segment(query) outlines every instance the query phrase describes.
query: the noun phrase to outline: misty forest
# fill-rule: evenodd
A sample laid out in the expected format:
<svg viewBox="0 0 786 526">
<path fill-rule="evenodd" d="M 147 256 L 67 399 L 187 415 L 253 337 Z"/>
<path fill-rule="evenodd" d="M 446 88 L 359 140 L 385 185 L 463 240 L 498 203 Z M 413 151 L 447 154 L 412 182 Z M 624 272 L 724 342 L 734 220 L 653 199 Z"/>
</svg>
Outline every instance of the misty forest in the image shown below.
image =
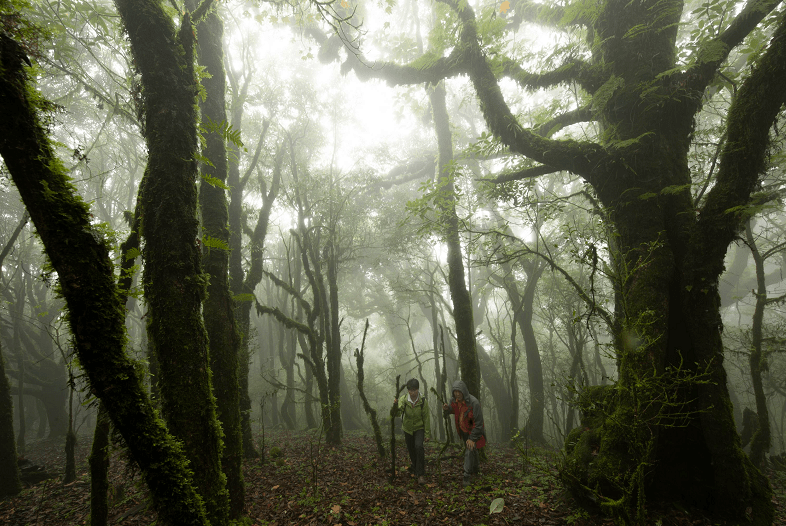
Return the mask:
<svg viewBox="0 0 786 526">
<path fill-rule="evenodd" d="M 0 524 L 27 525 L 538 524 L 766 525 L 786 523 L 786 111 L 786 5 L 776 0 L 0 0 Z M 405 410 L 417 378 L 426 427 L 410 434 Z M 407 449 L 425 434 L 423 477 Z M 486 446 L 463 435 L 465 423 L 484 430 Z M 480 469 L 467 471 L 468 459 L 479 457 Z"/>
</svg>

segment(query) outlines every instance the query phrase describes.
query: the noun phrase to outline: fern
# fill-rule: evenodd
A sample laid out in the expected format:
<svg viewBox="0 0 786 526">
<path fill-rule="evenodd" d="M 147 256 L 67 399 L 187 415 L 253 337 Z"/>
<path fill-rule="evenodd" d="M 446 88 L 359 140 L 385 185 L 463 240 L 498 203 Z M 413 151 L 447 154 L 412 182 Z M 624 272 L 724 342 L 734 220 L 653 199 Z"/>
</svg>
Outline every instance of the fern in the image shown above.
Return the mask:
<svg viewBox="0 0 786 526">
<path fill-rule="evenodd" d="M 201 175 L 201 178 L 207 183 L 216 188 L 220 188 L 224 190 L 229 191 L 230 189 L 223 181 L 213 176 L 207 175 Z"/>
<path fill-rule="evenodd" d="M 210 248 L 215 248 L 228 251 L 229 247 L 227 243 L 222 240 L 215 238 L 205 234 L 202 241 L 204 246 Z"/>
<path fill-rule="evenodd" d="M 217 133 L 221 136 L 223 140 L 231 143 L 237 147 L 245 149 L 241 137 L 241 131 L 235 129 L 225 121 L 218 123 L 211 120 L 210 117 L 206 117 L 206 122 L 200 123 L 200 133 Z"/>
</svg>

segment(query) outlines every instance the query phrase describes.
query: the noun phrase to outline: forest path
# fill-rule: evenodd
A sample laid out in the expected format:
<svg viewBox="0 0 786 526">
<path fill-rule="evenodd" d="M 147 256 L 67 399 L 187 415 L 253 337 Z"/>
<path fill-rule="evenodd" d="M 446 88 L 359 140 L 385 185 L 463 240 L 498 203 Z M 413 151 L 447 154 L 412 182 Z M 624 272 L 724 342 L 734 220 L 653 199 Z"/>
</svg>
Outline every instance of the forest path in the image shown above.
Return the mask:
<svg viewBox="0 0 786 526">
<path fill-rule="evenodd" d="M 557 455 L 540 450 L 536 454 L 536 466 L 525 466 L 517 450 L 492 444 L 487 447 L 488 459 L 481 465 L 482 475 L 472 489 L 461 489 L 462 458 L 454 458 L 441 462 L 441 476 L 437 469 L 436 456 L 442 444 L 426 443 L 427 483 L 419 486 L 405 471 L 408 459 L 401 437 L 397 437 L 397 465 L 400 469 L 393 485 L 388 479 L 389 458 L 380 463 L 372 437 L 365 433 L 346 433 L 341 447 L 328 447 L 317 433 L 276 431 L 265 435 L 266 462 L 250 460 L 245 467 L 247 513 L 252 525 L 420 525 L 565 525 L 588 526 L 611 525 L 614 521 L 584 512 L 561 490 L 556 473 Z M 27 487 L 20 496 L 0 501 L 0 524 L 10 526 L 60 526 L 89 524 L 89 478 L 87 460 L 90 448 L 90 436 L 82 436 L 77 445 L 77 481 L 65 486 L 56 478 Z M 113 492 L 110 501 L 110 525 L 150 525 L 156 516 L 146 507 L 146 490 L 138 473 L 128 467 L 121 454 L 114 454 L 110 475 Z M 28 460 L 61 476 L 65 463 L 62 441 L 41 440 L 28 444 Z M 725 524 L 680 509 L 656 510 L 663 526 L 720 525 Z M 775 524 L 786 524 L 786 474 L 770 472 L 776 506 Z M 490 507 L 495 498 L 504 498 L 504 506 L 500 513 L 490 513 Z"/>
</svg>

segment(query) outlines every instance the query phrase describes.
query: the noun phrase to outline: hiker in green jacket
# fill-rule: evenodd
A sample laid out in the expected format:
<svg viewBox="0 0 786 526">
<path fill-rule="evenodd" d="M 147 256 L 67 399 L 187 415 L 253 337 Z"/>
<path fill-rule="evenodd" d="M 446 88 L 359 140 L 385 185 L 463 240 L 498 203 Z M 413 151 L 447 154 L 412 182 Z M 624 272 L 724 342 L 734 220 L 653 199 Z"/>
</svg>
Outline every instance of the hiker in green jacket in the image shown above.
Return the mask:
<svg viewBox="0 0 786 526">
<path fill-rule="evenodd" d="M 402 427 L 411 463 L 409 470 L 412 475 L 416 476 L 419 484 L 425 484 L 425 456 L 424 443 L 430 440 L 430 415 L 429 408 L 426 398 L 419 393 L 419 381 L 413 377 L 406 384 L 408 395 L 394 401 L 402 418 Z"/>
</svg>

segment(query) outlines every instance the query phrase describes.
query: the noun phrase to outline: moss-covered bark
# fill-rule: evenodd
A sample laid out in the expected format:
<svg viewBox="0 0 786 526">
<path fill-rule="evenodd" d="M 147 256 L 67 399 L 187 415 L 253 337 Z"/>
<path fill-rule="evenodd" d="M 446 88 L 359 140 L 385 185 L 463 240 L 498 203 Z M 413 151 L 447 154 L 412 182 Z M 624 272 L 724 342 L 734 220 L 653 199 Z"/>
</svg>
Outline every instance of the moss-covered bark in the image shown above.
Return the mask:
<svg viewBox="0 0 786 526">
<path fill-rule="evenodd" d="M 0 470 L 4 475 L 0 479 L 0 497 L 18 494 L 21 490 L 20 474 L 18 466 L 16 444 L 14 436 L 13 413 L 13 407 L 10 384 L 5 373 L 5 368 L 1 346 L 0 349 Z"/>
<path fill-rule="evenodd" d="M 471 394 L 480 398 L 480 370 L 475 343 L 475 327 L 471 300 L 465 279 L 465 272 L 460 239 L 459 220 L 455 209 L 456 199 L 453 182 L 452 164 L 453 160 L 452 138 L 446 104 L 446 95 L 444 83 L 437 83 L 429 92 L 438 144 L 439 157 L 437 181 L 440 188 L 439 202 L 442 218 L 444 239 L 447 246 L 448 283 L 452 302 L 458 349 L 460 374 Z"/>
<path fill-rule="evenodd" d="M 224 524 L 228 521 L 229 499 L 221 466 L 222 442 L 212 389 L 207 335 L 202 316 L 202 306 L 207 284 L 201 261 L 201 235 L 197 219 L 197 81 L 194 69 L 194 31 L 189 13 L 182 16 L 180 29 L 176 31 L 171 19 L 156 0 L 117 0 L 116 5 L 128 33 L 136 65 L 141 73 L 145 118 L 145 135 L 149 153 L 144 185 L 139 197 L 142 221 L 141 233 L 144 240 L 144 287 L 148 310 L 148 334 L 158 359 L 158 383 L 161 395 L 163 412 L 172 433 L 182 441 L 194 471 L 196 484 L 205 504 L 210 521 L 214 525 Z"/>
<path fill-rule="evenodd" d="M 163 524 L 207 525 L 202 500 L 195 490 L 181 445 L 169 435 L 162 421 L 157 417 L 131 361 L 125 353 L 124 308 L 120 301 L 108 248 L 98 232 L 92 229 L 88 207 L 76 194 L 66 175 L 66 169 L 55 156 L 37 116 L 38 108 L 43 104 L 29 85 L 18 44 L 3 35 L 0 40 L 0 112 L 5 117 L 0 130 L 0 151 L 60 280 L 61 290 L 68 308 L 68 319 L 80 363 L 86 372 L 92 389 L 105 404 L 114 424 L 123 436 L 144 475 Z"/>
<path fill-rule="evenodd" d="M 227 121 L 225 105 L 226 81 L 223 59 L 223 22 L 213 9 L 198 25 L 198 60 L 210 76 L 201 80 L 207 96 L 201 104 L 203 128 L 207 130 L 202 155 L 211 161 L 212 166 L 203 164 L 201 168 L 202 178 L 199 196 L 204 240 L 203 265 L 209 279 L 203 314 L 209 342 L 210 364 L 213 375 L 213 387 L 217 405 L 218 416 L 222 426 L 224 447 L 221 462 L 230 498 L 230 519 L 238 519 L 242 516 L 245 504 L 245 489 L 242 470 L 243 446 L 241 423 L 238 358 L 240 338 L 235 326 L 234 305 L 229 287 L 229 242 L 227 196 L 220 184 L 226 184 L 228 172 L 226 142 L 222 133 Z M 212 179 L 220 181 L 217 185 Z"/>
<path fill-rule="evenodd" d="M 740 523 L 768 524 L 773 520 L 768 483 L 740 450 L 726 387 L 717 286 L 727 248 L 743 224 L 745 206 L 751 203 L 751 193 L 764 172 L 769 130 L 785 100 L 784 17 L 762 56 L 741 85 L 727 117 L 728 138 L 716 180 L 697 210 L 689 190 L 691 182 L 688 157 L 695 117 L 703 101 L 703 93 L 730 52 L 779 2 L 772 0 L 751 1 L 724 30 L 705 43 L 695 62 L 684 73 L 676 60 L 677 29 L 684 5 L 677 1 L 647 0 L 640 2 L 609 0 L 598 4 L 589 18 L 592 60 L 587 66 L 594 81 L 581 83 L 595 99 L 593 105 L 602 132 L 599 143 L 547 139 L 522 126 L 507 105 L 494 72 L 481 45 L 473 9 L 464 2 L 446 0 L 460 20 L 460 63 L 467 69 L 489 129 L 508 149 L 554 169 L 572 171 L 591 185 L 605 209 L 612 234 L 617 298 L 614 327 L 620 378 L 608 396 L 604 412 L 587 434 L 594 440 L 590 448 L 573 448 L 566 475 L 574 478 L 576 492 L 595 491 L 606 509 L 626 522 L 642 521 L 647 499 L 690 501 Z"/>
</svg>

